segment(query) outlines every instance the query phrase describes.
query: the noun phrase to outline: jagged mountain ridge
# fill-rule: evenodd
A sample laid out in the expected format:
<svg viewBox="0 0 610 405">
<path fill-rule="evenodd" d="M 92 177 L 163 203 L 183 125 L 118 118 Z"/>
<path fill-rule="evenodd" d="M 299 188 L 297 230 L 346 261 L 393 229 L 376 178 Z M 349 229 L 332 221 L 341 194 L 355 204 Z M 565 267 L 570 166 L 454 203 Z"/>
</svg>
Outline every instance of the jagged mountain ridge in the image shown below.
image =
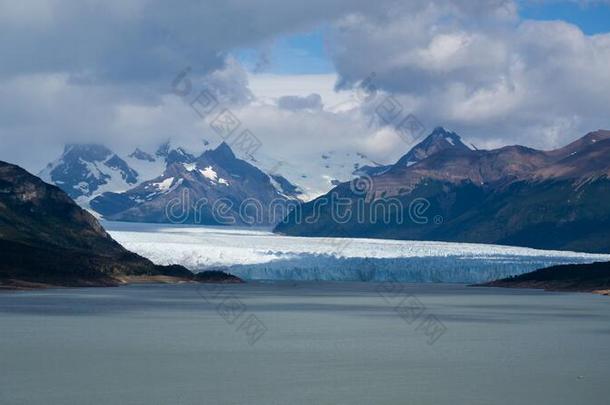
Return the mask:
<svg viewBox="0 0 610 405">
<path fill-rule="evenodd" d="M 69 157 L 62 155 L 38 174 L 46 181 L 56 185 L 68 192 L 83 207 L 90 209 L 89 202 L 105 192 L 121 193 L 129 190 L 147 181 L 159 177 L 170 163 L 177 162 L 189 163 L 197 159 L 197 154 L 174 145 L 168 140 L 152 151 L 136 148 L 130 153 L 123 155 L 114 153 L 100 145 L 74 145 L 79 150 L 83 150 L 83 156 Z M 301 165 L 269 156 L 262 152 L 240 157 L 270 175 L 275 184 L 282 188 L 282 192 L 297 195 L 302 200 L 306 201 L 316 198 L 342 182 L 347 181 L 363 173 L 380 173 L 391 167 L 375 161 L 363 153 L 355 152 L 327 150 L 314 157 L 305 165 Z M 125 163 L 125 174 L 105 162 L 114 154 Z M 86 149 L 106 149 L 105 155 L 96 159 L 88 157 Z M 204 147 L 211 144 L 207 140 L 203 140 Z M 128 183 L 124 178 L 130 179 Z"/>
<path fill-rule="evenodd" d="M 127 190 L 146 180 L 156 176 L 162 170 L 163 162 L 138 149 L 128 156 L 123 158 L 105 146 L 94 144 L 72 144 L 66 146 L 61 156 L 53 162 L 48 164 L 38 175 L 45 181 L 59 187 L 82 206 L 87 207 L 90 200 L 107 191 L 122 191 Z"/>
<path fill-rule="evenodd" d="M 234 174 L 246 167 L 254 176 L 250 181 L 258 184 L 268 193 L 277 195 L 263 197 L 261 201 L 268 201 L 278 196 L 289 200 L 298 199 L 301 195 L 300 189 L 278 173 L 265 174 L 253 166 L 237 158 L 226 144 L 221 144 L 217 149 L 204 151 L 201 156 L 197 157 L 180 147 L 173 148 L 169 141 L 159 146 L 153 155 L 138 148 L 123 159 L 102 145 L 68 145 L 60 158 L 48 166 L 40 173 L 45 180 L 58 186 L 64 190 L 82 206 L 94 212 L 118 219 L 117 213 L 130 209 L 134 211 L 135 205 L 147 202 L 153 198 L 155 189 L 164 193 L 172 186 L 170 178 L 181 179 L 194 187 L 199 188 L 199 192 L 192 194 L 203 198 L 202 189 L 196 184 L 203 179 L 195 175 L 200 172 L 191 173 L 198 162 L 204 169 L 211 166 L 225 167 Z M 249 196 L 243 193 L 248 191 L 253 198 L 260 193 L 252 182 L 250 189 L 242 187 L 231 187 L 223 195 L 239 203 Z M 230 184 L 222 175 L 218 181 L 226 186 Z M 142 220 L 160 221 L 161 217 L 154 219 L 149 216 Z M 215 175 L 212 169 L 207 175 L 211 177 Z M 132 220 L 131 215 L 125 214 L 125 218 Z M 275 191 L 267 189 L 270 183 Z M 229 194 L 234 191 L 238 193 L 234 197 Z M 228 172 L 220 170 L 227 178 Z M 166 187 L 168 180 L 170 184 Z"/>
<path fill-rule="evenodd" d="M 298 203 L 299 189 L 281 176 L 276 174 L 269 175 L 247 162 L 236 157 L 230 147 L 226 143 L 222 143 L 215 149 L 205 151 L 197 158 L 179 151 L 172 158 L 172 152 L 167 153 L 167 167 L 161 176 L 142 183 L 138 186 L 124 193 L 105 193 L 91 201 L 91 207 L 108 219 L 121 221 L 226 225 L 253 225 L 264 226 L 273 225 L 285 216 L 288 203 Z M 172 209 L 176 204 L 180 205 L 180 212 Z M 246 210 L 249 203 L 251 207 L 248 212 L 242 211 L 241 206 Z"/>
<path fill-rule="evenodd" d="M 454 151 L 458 151 L 469 152 L 470 150 L 462 141 L 460 137 L 456 133 L 447 131 L 441 127 L 436 127 L 428 137 L 414 147 L 406 154 L 398 160 L 394 166 L 404 166 L 408 167 L 429 157 L 441 151 L 451 149 Z"/>
<path fill-rule="evenodd" d="M 331 193 L 350 199 L 354 210 L 359 200 L 364 200 L 368 217 L 361 221 L 350 221 L 340 226 L 334 223 L 330 210 L 322 208 L 319 220 L 312 223 L 299 222 L 296 212 L 277 227 L 276 232 L 302 236 L 344 236 L 493 243 L 552 249 L 565 249 L 596 252 L 610 252 L 610 206 L 599 202 L 610 199 L 610 131 L 601 130 L 589 134 L 566 147 L 551 151 L 541 151 L 521 146 L 509 146 L 493 150 L 473 150 L 461 147 L 440 148 L 420 161 L 405 166 L 403 159 L 384 172 L 366 179 L 369 184 L 364 193 L 355 193 L 348 183 L 341 184 L 323 198 L 330 199 Z M 383 224 L 370 216 L 372 204 L 386 204 L 391 197 L 401 202 L 403 221 L 393 220 Z M 409 216 L 409 204 L 420 197 L 429 204 L 425 211 L 425 224 L 412 222 Z M 303 216 L 312 211 L 317 201 L 302 205 Z M 433 133 L 422 144 L 433 141 Z"/>
<path fill-rule="evenodd" d="M 472 150 L 463 143 L 460 137 L 454 132 L 450 132 L 441 127 L 436 127 L 432 133 L 421 142 L 413 147 L 394 164 L 384 165 L 368 165 L 361 167 L 354 171 L 355 176 L 379 176 L 388 172 L 393 169 L 397 170 L 400 168 L 407 168 L 429 157 L 445 150 L 452 150 L 452 154 L 462 152 L 466 154 Z"/>
<path fill-rule="evenodd" d="M 122 159 L 107 148 L 101 145 L 80 145 L 72 144 L 65 147 L 61 157 L 56 161 L 48 165 L 39 175 L 43 180 L 54 183 L 64 190 L 69 196 L 75 199 L 92 195 L 103 186 L 114 183 L 114 187 L 128 187 L 137 183 L 139 174 Z"/>
</svg>

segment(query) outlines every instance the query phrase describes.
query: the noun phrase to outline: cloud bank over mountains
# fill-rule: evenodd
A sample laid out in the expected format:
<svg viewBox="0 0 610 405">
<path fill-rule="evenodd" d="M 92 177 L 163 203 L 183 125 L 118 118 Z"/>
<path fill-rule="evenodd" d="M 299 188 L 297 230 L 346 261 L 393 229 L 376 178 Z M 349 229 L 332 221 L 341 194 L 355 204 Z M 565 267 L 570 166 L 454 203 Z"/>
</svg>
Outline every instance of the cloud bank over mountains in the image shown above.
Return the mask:
<svg viewBox="0 0 610 405">
<path fill-rule="evenodd" d="M 461 2 L 444 0 L 422 1 L 313 0 L 306 4 L 274 0 L 261 5 L 243 0 L 163 2 L 159 0 L 86 1 L 38 0 L 19 2 L 0 0 L 0 51 L 5 56 L 0 71 L 0 159 L 9 160 L 36 171 L 57 155 L 67 141 L 107 143 L 117 150 L 156 145 L 169 137 L 199 152 L 202 139 L 220 142 L 206 121 L 193 112 L 188 99 L 172 93 L 172 81 L 188 66 L 192 89 L 191 100 L 205 87 L 263 142 L 262 152 L 276 159 L 306 166 L 312 155 L 328 150 L 360 151 L 383 163 L 393 161 L 410 147 L 377 114 L 379 103 L 390 94 L 401 106 L 402 114 L 412 113 L 430 130 L 439 124 L 456 131 L 481 148 L 518 143 L 545 148 L 561 145 L 591 130 L 610 126 L 607 110 L 610 100 L 610 34 L 585 35 L 578 27 L 565 22 L 522 20 L 516 2 L 487 0 Z M 328 26 L 327 51 L 337 76 L 279 76 L 248 72 L 233 55 L 240 49 L 262 49 L 271 41 L 284 36 L 312 31 L 321 25 Z M 358 96 L 358 85 L 371 76 L 377 95 L 368 100 Z"/>
</svg>

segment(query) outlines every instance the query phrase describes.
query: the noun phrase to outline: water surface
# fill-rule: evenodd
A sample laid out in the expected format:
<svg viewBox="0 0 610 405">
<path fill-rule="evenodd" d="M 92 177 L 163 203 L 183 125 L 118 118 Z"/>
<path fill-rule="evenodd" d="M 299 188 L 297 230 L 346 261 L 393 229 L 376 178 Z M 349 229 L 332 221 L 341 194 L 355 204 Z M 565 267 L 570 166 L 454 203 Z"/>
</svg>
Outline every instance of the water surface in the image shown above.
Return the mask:
<svg viewBox="0 0 610 405">
<path fill-rule="evenodd" d="M 406 284 L 287 282 L 227 286 L 219 290 L 191 285 L 141 286 L 6 293 L 0 294 L 0 404 L 457 404 L 605 404 L 610 396 L 610 299 L 594 295 L 477 288 L 438 284 Z M 427 318 L 439 321 L 443 334 L 419 325 Z"/>
</svg>

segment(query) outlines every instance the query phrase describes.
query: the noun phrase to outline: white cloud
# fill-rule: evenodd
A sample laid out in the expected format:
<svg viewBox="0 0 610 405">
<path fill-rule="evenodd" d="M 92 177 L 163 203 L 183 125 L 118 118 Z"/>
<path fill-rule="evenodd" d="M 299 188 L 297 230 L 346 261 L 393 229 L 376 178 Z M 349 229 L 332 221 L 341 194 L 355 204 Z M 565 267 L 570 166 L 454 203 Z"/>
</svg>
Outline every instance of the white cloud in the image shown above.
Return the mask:
<svg viewBox="0 0 610 405">
<path fill-rule="evenodd" d="M 375 85 L 393 95 L 429 126 L 444 125 L 463 133 L 481 145 L 499 137 L 505 143 L 520 143 L 542 147 L 555 147 L 595 129 L 610 126 L 610 119 L 603 110 L 610 104 L 610 34 L 587 36 L 576 26 L 563 22 L 521 21 L 515 19 L 513 3 L 485 2 L 486 6 L 476 11 L 441 1 L 437 1 L 415 10 L 409 4 L 390 10 L 384 17 L 365 15 L 351 16 L 341 21 L 335 34 L 335 43 L 332 54 L 344 87 L 356 84 L 372 72 L 376 74 Z"/>
<path fill-rule="evenodd" d="M 325 105 L 333 105 L 345 100 L 345 95 L 336 92 L 334 88 L 337 78 L 336 74 L 295 75 L 260 74 L 249 74 L 249 87 L 258 100 L 265 100 L 272 102 L 286 95 L 292 95 L 305 97 L 313 93 L 320 95 Z"/>
<path fill-rule="evenodd" d="M 170 137 L 194 152 L 202 150 L 202 139 L 215 140 L 215 135 L 188 105 L 188 101 L 171 94 L 171 82 L 182 69 L 191 65 L 192 98 L 201 87 L 209 87 L 264 143 L 264 153 L 305 169 L 314 156 L 330 149 L 366 153 L 381 164 L 395 160 L 409 147 L 390 129 L 370 120 L 384 95 L 392 94 L 402 105 L 404 114 L 412 112 L 430 129 L 440 124 L 456 131 L 481 147 L 517 143 L 543 147 L 558 146 L 590 130 L 610 126 L 607 108 L 610 103 L 610 34 L 587 36 L 574 26 L 563 22 L 519 21 L 513 1 L 491 0 L 460 2 L 446 0 L 422 1 L 314 0 L 305 5 L 281 0 L 259 3 L 237 0 L 214 2 L 142 0 L 81 1 L 43 0 L 24 2 L 0 0 L 0 52 L 5 56 L 0 71 L 0 158 L 21 163 L 31 170 L 37 170 L 58 154 L 64 142 L 103 142 L 117 149 L 152 146 Z M 311 29 L 323 21 L 334 27 L 327 43 L 338 74 L 314 75 L 277 75 L 248 73 L 229 55 L 233 49 L 262 46 L 280 35 Z M 374 72 L 379 96 L 364 105 L 350 88 Z M 316 108 L 277 108 L 303 102 Z M 313 101 L 305 99 L 313 94 L 321 96 Z"/>
<path fill-rule="evenodd" d="M 320 95 L 316 93 L 313 93 L 309 95 L 304 97 L 291 95 L 283 96 L 278 99 L 278 106 L 280 109 L 293 110 L 308 110 L 313 112 L 320 111 L 323 107 L 322 99 Z"/>
</svg>

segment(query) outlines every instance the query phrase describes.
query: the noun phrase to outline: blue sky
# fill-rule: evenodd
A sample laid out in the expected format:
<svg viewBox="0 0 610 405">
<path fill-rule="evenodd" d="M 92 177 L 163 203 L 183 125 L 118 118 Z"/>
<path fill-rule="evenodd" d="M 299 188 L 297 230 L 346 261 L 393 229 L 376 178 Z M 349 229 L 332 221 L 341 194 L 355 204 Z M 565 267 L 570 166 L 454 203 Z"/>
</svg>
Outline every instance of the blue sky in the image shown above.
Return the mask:
<svg viewBox="0 0 610 405">
<path fill-rule="evenodd" d="M 261 50 L 246 49 L 237 52 L 238 58 L 251 71 L 259 71 L 267 73 L 284 74 L 322 74 L 334 72 L 334 68 L 326 52 L 325 39 L 327 28 L 322 26 L 310 32 L 281 37 L 277 39 L 271 44 Z"/>
<path fill-rule="evenodd" d="M 541 20 L 562 20 L 576 25 L 586 34 L 590 35 L 610 32 L 610 4 L 604 3 L 561 2 L 545 3 L 522 2 L 520 10 L 520 14 L 523 18 Z"/>
<path fill-rule="evenodd" d="M 262 50 L 244 49 L 236 53 L 239 60 L 251 71 L 278 74 L 321 74 L 334 72 L 334 67 L 327 54 L 325 42 L 326 27 L 319 27 L 310 32 L 281 37 L 277 39 Z M 519 6 L 519 14 L 522 19 L 529 19 L 545 21 L 561 20 L 578 26 L 585 34 L 590 35 L 610 32 L 610 3 L 595 3 L 572 1 L 553 1 L 549 2 L 527 1 L 520 1 Z"/>
</svg>

